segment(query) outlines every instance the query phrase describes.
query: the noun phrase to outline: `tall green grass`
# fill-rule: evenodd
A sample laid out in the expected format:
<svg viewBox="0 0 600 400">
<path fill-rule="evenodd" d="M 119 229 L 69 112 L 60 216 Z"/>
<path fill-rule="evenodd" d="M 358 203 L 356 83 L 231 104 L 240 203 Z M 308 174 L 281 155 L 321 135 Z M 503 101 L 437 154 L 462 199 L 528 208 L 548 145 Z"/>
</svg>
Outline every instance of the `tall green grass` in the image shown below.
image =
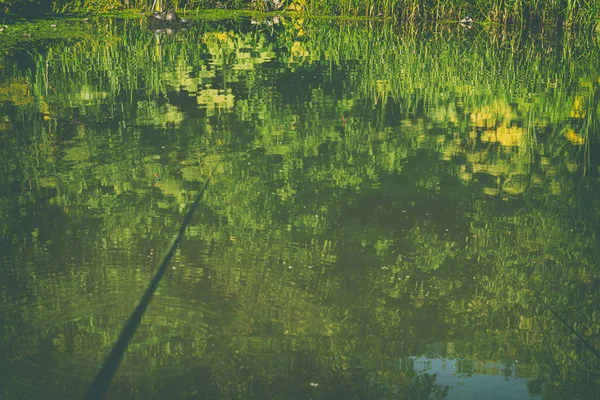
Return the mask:
<svg viewBox="0 0 600 400">
<path fill-rule="evenodd" d="M 306 11 L 312 14 L 319 14 L 353 16 L 391 16 L 403 21 L 426 21 L 455 20 L 471 16 L 477 22 L 483 22 L 501 24 L 517 24 L 521 26 L 556 25 L 570 26 L 575 25 L 595 26 L 600 18 L 600 3 L 592 0 L 579 1 L 575 0 L 526 1 L 520 0 L 370 0 L 363 1 L 356 0 L 321 0 L 304 2 Z"/>
<path fill-rule="evenodd" d="M 580 27 L 600 33 L 600 2 L 593 0 L 460 0 L 277 0 L 171 0 L 166 2 L 166 7 L 184 11 L 211 9 L 248 9 L 260 11 L 279 10 L 294 10 L 315 16 L 319 15 L 353 17 L 377 17 L 392 18 L 402 22 L 457 20 L 470 16 L 478 23 L 488 23 L 526 27 L 557 26 L 569 28 Z M 57 14 L 110 12 L 128 10 L 149 11 L 154 0 L 34 0 L 27 2 L 12 0 L 0 0 L 0 11 L 24 15 L 51 13 Z"/>
</svg>

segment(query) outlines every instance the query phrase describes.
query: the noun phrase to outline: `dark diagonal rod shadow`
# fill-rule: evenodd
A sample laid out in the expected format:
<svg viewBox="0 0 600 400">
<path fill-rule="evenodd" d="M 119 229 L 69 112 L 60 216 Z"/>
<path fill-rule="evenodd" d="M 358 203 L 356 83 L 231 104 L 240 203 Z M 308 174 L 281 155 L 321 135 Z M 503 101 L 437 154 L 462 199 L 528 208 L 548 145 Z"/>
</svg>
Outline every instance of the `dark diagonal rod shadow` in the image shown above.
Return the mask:
<svg viewBox="0 0 600 400">
<path fill-rule="evenodd" d="M 178 231 L 149 284 L 138 304 L 125 325 L 119 337 L 88 390 L 85 400 L 98 400 L 103 398 L 109 387 L 113 377 L 122 359 L 129 342 L 135 333 L 140 324 L 142 317 L 146 310 L 168 266 L 183 235 L 209 184 L 216 169 L 216 166 L 198 194 L 183 221 Z"/>
</svg>

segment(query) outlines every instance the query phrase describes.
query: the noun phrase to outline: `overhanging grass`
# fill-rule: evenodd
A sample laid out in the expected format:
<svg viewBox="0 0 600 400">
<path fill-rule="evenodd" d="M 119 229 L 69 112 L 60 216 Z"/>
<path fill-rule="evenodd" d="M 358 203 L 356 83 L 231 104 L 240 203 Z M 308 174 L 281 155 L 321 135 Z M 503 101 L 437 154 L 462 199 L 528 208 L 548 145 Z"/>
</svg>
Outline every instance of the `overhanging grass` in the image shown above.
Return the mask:
<svg viewBox="0 0 600 400">
<path fill-rule="evenodd" d="M 173 8 L 179 11 L 201 13 L 213 19 L 230 18 L 243 14 L 236 10 L 267 11 L 297 11 L 309 16 L 370 17 L 392 18 L 402 23 L 424 21 L 458 20 L 470 15 L 476 22 L 518 26 L 519 28 L 553 25 L 563 27 L 577 26 L 588 29 L 596 34 L 600 33 L 600 3 L 594 0 L 455 0 L 256 0 L 173 0 L 166 2 L 166 8 Z M 13 13 L 17 15 L 28 16 L 50 14 L 61 15 L 74 14 L 120 13 L 128 13 L 150 12 L 153 0 L 55 0 L 50 1 L 34 0 L 27 3 L 15 0 L 3 0 L 0 4 L 0 10 L 7 14 Z"/>
</svg>

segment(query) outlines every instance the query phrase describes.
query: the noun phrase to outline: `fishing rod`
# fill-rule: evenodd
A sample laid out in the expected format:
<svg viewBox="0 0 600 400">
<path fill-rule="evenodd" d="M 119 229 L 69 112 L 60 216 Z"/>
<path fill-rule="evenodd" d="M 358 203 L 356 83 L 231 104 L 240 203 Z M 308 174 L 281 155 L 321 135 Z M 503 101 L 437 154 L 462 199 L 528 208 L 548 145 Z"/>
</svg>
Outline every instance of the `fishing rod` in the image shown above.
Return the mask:
<svg viewBox="0 0 600 400">
<path fill-rule="evenodd" d="M 125 351 L 130 341 L 140 324 L 142 318 L 160 282 L 163 277 L 179 243 L 211 180 L 214 173 L 219 165 L 217 164 L 195 199 L 184 218 L 180 227 L 149 284 L 136 307 L 130 316 L 113 348 L 105 360 L 100 370 L 91 384 L 85 397 L 86 400 L 98 400 L 103 399 L 109 387 L 113 377 L 123 357 Z"/>
</svg>

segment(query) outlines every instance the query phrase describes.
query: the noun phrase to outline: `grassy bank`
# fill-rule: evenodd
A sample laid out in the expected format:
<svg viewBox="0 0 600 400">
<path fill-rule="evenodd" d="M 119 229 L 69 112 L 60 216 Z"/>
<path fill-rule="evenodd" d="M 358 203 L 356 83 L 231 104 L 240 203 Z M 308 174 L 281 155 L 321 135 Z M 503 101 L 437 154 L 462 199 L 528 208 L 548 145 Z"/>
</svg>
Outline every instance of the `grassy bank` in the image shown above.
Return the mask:
<svg viewBox="0 0 600 400">
<path fill-rule="evenodd" d="M 568 27 L 577 26 L 588 28 L 598 31 L 600 23 L 600 3 L 593 0 L 551 0 L 545 1 L 533 0 L 529 1 L 519 0 L 375 0 L 172 0 L 167 2 L 167 8 L 172 8 L 182 11 L 194 11 L 208 9 L 272 11 L 297 11 L 312 15 L 330 15 L 362 17 L 388 17 L 403 21 L 428 21 L 455 20 L 471 16 L 475 22 L 509 25 L 513 24 L 522 27 L 531 27 L 553 25 Z M 154 0 L 32 0 L 28 1 L 8 0 L 0 0 L 0 14 L 26 16 L 103 13 L 128 10 L 150 11 Z"/>
</svg>

